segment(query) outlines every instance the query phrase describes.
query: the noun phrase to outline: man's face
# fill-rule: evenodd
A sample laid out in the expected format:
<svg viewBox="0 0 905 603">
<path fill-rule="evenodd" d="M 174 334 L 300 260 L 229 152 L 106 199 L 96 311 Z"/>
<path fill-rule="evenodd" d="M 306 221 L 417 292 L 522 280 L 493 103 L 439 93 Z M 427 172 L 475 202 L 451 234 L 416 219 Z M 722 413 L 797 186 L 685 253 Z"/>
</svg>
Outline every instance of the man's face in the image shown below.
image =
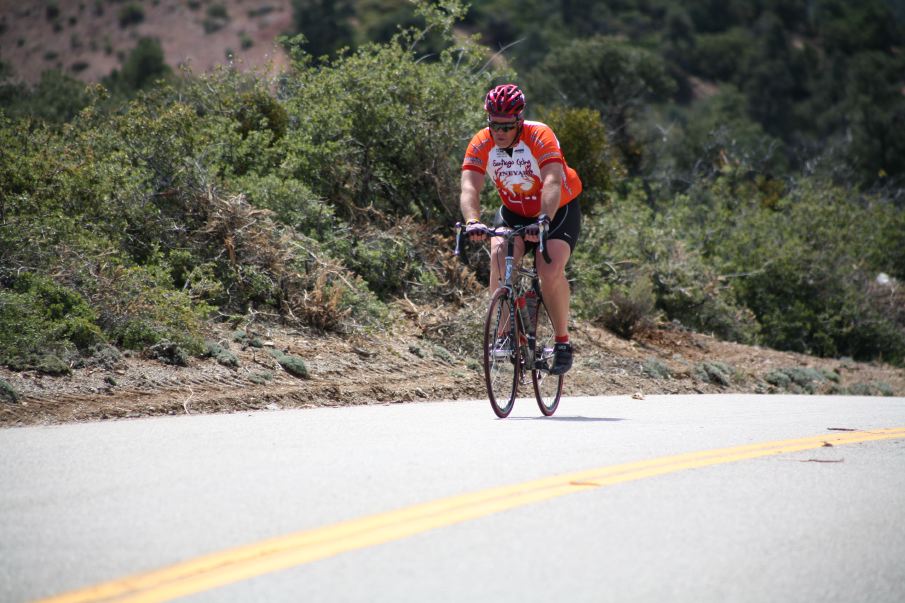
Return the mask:
<svg viewBox="0 0 905 603">
<path fill-rule="evenodd" d="M 519 122 L 517 118 L 510 116 L 505 117 L 489 117 L 488 122 L 494 142 L 498 147 L 507 148 L 512 146 L 517 135 Z"/>
</svg>

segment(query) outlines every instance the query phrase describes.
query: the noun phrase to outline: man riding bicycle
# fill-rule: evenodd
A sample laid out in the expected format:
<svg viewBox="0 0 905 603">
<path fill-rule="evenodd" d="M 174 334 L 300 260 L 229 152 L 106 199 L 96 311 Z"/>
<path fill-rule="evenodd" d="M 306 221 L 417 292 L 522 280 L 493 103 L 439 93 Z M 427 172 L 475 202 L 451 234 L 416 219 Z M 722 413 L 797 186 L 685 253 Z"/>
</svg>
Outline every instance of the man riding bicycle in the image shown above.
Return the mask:
<svg viewBox="0 0 905 603">
<path fill-rule="evenodd" d="M 581 214 L 577 198 L 583 187 L 578 174 L 566 164 L 558 140 L 550 127 L 540 122 L 524 120 L 525 96 L 515 84 L 504 84 L 491 89 L 485 97 L 484 108 L 488 115 L 488 127 L 481 130 L 472 138 L 467 148 L 462 167 L 460 206 L 466 225 L 466 232 L 472 240 L 483 239 L 485 226 L 481 221 L 480 192 L 484 185 L 485 174 L 489 174 L 502 200 L 493 222 L 494 227 L 518 227 L 534 223 L 547 228 L 547 249 L 551 262 L 547 263 L 542 257 L 537 257 L 536 265 L 544 298 L 552 320 L 556 338 L 554 364 L 550 372 L 559 375 L 571 369 L 573 353 L 568 331 L 570 291 L 565 274 L 565 267 L 579 238 Z M 500 286 L 506 252 L 505 241 L 496 238 L 491 240 L 490 289 L 494 290 Z M 526 250 L 524 241 L 517 239 L 514 256 L 517 264 Z M 536 234 L 526 237 L 533 250 L 538 239 Z"/>
</svg>

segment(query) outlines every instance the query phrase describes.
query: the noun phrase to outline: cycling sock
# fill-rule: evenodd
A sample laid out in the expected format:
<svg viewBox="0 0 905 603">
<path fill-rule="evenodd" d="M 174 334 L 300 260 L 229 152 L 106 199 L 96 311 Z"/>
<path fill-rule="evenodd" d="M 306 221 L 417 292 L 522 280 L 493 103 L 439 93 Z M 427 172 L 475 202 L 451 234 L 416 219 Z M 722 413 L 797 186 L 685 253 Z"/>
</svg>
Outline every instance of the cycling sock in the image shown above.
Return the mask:
<svg viewBox="0 0 905 603">
<path fill-rule="evenodd" d="M 555 338 L 555 342 L 558 343 L 569 343 L 569 335 L 565 335 L 563 336 L 556 336 Z"/>
</svg>

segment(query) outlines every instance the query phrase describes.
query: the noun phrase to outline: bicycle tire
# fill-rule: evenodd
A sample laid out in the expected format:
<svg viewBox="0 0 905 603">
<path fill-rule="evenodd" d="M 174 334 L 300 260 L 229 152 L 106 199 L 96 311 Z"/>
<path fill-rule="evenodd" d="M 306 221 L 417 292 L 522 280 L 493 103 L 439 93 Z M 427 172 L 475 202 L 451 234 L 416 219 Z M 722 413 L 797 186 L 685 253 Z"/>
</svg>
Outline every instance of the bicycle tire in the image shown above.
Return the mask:
<svg viewBox="0 0 905 603">
<path fill-rule="evenodd" d="M 506 289 L 498 289 L 492 296 L 484 326 L 484 363 L 485 381 L 489 400 L 494 413 L 500 418 L 506 418 L 512 410 L 517 394 L 521 366 L 520 351 L 516 343 L 519 338 L 519 324 L 513 311 L 512 302 Z M 505 333 L 504 340 L 498 345 L 498 334 Z M 514 334 L 509 327 L 509 320 L 514 320 Z"/>
<path fill-rule="evenodd" d="M 552 416 L 558 407 L 562 393 L 564 381 L 564 375 L 552 375 L 549 371 L 553 364 L 553 350 L 555 343 L 555 333 L 552 320 L 546 307 L 542 300 L 538 300 L 535 336 L 535 363 L 531 371 L 532 382 L 538 407 L 544 416 Z"/>
</svg>

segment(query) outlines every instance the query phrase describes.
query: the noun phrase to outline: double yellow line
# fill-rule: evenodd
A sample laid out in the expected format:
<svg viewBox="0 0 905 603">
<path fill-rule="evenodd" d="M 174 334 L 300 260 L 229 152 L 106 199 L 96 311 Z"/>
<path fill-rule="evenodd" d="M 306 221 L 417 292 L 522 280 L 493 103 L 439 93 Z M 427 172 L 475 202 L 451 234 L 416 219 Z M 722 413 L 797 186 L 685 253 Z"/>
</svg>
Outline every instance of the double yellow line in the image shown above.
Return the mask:
<svg viewBox="0 0 905 603">
<path fill-rule="evenodd" d="M 105 583 L 44 600 L 40 603 L 75 603 L 107 601 L 145 603 L 165 601 L 347 552 L 400 539 L 429 530 L 450 525 L 532 503 L 591 489 L 689 469 L 817 448 L 878 440 L 905 438 L 905 427 L 864 431 L 832 433 L 801 439 L 770 442 L 690 453 L 587 470 L 453 497 L 327 526 L 205 556 L 167 568 Z"/>
</svg>

